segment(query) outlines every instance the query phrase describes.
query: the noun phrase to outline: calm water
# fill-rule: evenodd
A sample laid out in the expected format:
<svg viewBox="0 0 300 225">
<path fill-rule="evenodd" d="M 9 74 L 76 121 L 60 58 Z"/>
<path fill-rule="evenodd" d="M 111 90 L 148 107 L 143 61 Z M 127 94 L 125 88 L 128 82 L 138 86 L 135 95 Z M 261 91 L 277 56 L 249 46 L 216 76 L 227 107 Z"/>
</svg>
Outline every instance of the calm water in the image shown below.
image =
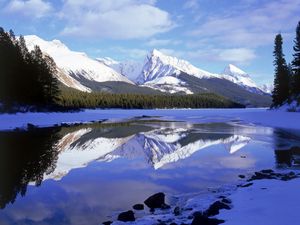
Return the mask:
<svg viewBox="0 0 300 225">
<path fill-rule="evenodd" d="M 295 130 L 287 130 L 237 124 L 218 123 L 194 124 L 183 122 L 144 122 L 140 121 L 120 124 L 95 124 L 73 127 L 36 129 L 29 131 L 7 132 L 0 132 L 0 208 L 0 224 L 76 224 L 99 224 L 117 212 L 130 209 L 133 204 L 142 202 L 151 194 L 162 191 L 170 196 L 188 193 L 195 193 L 228 184 L 233 184 L 238 181 L 238 175 L 262 169 L 271 168 L 283 169 L 290 167 L 297 169 L 300 164 L 300 153 L 296 150 L 288 150 L 293 146 L 300 146 L 300 132 Z"/>
</svg>

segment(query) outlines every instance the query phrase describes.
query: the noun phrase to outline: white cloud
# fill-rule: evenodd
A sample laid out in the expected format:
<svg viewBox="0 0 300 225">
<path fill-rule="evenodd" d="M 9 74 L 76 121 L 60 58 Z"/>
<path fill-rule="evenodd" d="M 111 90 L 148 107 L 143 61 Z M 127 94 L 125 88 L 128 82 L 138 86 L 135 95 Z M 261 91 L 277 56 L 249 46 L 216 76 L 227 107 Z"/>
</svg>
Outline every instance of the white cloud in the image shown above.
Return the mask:
<svg viewBox="0 0 300 225">
<path fill-rule="evenodd" d="M 168 12 L 160 9 L 155 6 L 155 1 L 148 0 L 120 0 L 116 1 L 106 0 L 90 0 L 87 5 L 86 1 L 80 0 L 67 0 L 64 5 L 62 12 L 60 14 L 61 18 L 67 21 L 67 25 L 61 34 L 68 35 L 85 36 L 102 38 L 125 39 L 130 39 L 151 37 L 156 34 L 168 31 L 174 27 L 174 25 Z"/>
<path fill-rule="evenodd" d="M 147 46 L 154 47 L 160 46 L 171 45 L 177 45 L 183 42 L 179 40 L 163 39 L 156 39 L 154 38 L 150 40 L 146 43 Z"/>
<path fill-rule="evenodd" d="M 190 50 L 181 50 L 167 49 L 161 48 L 163 49 L 158 49 L 162 52 L 167 55 L 174 56 L 187 60 L 192 61 L 211 61 L 220 62 L 233 63 L 241 65 L 245 65 L 248 64 L 257 57 L 254 50 L 253 49 L 241 48 L 230 48 L 226 49 L 216 48 L 198 49 Z"/>
<path fill-rule="evenodd" d="M 144 58 L 147 55 L 148 51 L 144 49 L 136 48 L 130 48 L 118 47 L 110 48 L 111 52 L 118 54 L 116 55 L 120 55 L 120 54 L 124 56 L 128 59 L 128 58 L 136 60 L 137 59 L 139 60 Z"/>
<path fill-rule="evenodd" d="M 206 39 L 210 39 L 212 43 L 218 43 L 228 47 L 257 47 L 269 44 L 273 42 L 274 35 L 278 32 L 287 33 L 293 32 L 299 18 L 295 15 L 299 14 L 300 8 L 300 0 L 280 0 L 278 1 L 265 1 L 259 2 L 255 1 L 249 2 L 248 8 L 239 7 L 235 8 L 229 7 L 221 14 L 207 15 L 206 19 L 204 19 L 198 27 L 189 33 L 190 35 Z M 260 3 L 260 7 L 256 6 Z"/>
<path fill-rule="evenodd" d="M 186 9 L 190 9 L 195 10 L 199 8 L 199 4 L 198 0 L 188 0 L 184 3 L 183 8 Z"/>
<path fill-rule="evenodd" d="M 52 5 L 48 2 L 41 0 L 12 0 L 5 6 L 3 10 L 5 13 L 14 14 L 18 13 L 24 16 L 40 18 L 49 14 L 52 10 Z"/>
<path fill-rule="evenodd" d="M 226 49 L 220 52 L 218 56 L 221 61 L 225 61 L 239 63 L 246 63 L 251 61 L 256 58 L 256 54 L 255 53 L 252 49 L 240 48 L 236 48 L 232 49 Z"/>
</svg>

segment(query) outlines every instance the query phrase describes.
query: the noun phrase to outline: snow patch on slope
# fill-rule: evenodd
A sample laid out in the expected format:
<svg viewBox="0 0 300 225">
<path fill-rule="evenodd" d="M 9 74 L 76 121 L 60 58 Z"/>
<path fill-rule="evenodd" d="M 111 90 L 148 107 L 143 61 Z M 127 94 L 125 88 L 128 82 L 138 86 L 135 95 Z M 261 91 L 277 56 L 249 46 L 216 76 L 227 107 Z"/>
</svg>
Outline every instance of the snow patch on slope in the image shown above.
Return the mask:
<svg viewBox="0 0 300 225">
<path fill-rule="evenodd" d="M 163 92 L 172 93 L 170 94 L 181 92 L 188 94 L 193 94 L 193 92 L 189 90 L 187 84 L 176 77 L 168 76 L 164 77 L 160 77 L 154 80 L 152 80 L 143 84 L 143 86 L 149 87 L 159 90 Z"/>
<path fill-rule="evenodd" d="M 108 57 L 103 57 L 105 58 L 97 58 L 96 60 L 108 66 L 116 71 L 120 74 L 126 77 L 132 81 L 135 82 L 135 81 L 140 74 L 142 70 L 143 66 L 143 63 L 138 62 L 134 61 L 128 61 L 120 62 L 112 59 Z"/>
</svg>

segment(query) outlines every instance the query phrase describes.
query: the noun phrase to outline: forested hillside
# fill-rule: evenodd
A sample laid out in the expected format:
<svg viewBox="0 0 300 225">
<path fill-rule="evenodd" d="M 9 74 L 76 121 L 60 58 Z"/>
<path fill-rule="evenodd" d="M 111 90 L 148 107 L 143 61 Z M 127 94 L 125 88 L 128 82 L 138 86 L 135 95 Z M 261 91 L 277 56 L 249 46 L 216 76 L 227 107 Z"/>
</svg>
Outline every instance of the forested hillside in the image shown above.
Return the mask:
<svg viewBox="0 0 300 225">
<path fill-rule="evenodd" d="M 58 104 L 63 107 L 70 108 L 74 107 L 77 108 L 122 108 L 131 109 L 136 108 L 140 109 L 163 108 L 236 108 L 240 108 L 245 106 L 234 102 L 224 97 L 209 93 L 202 94 L 188 95 L 157 95 L 135 94 L 116 94 L 96 92 L 88 93 L 69 88 L 63 88 L 63 90 L 58 101 Z"/>
</svg>

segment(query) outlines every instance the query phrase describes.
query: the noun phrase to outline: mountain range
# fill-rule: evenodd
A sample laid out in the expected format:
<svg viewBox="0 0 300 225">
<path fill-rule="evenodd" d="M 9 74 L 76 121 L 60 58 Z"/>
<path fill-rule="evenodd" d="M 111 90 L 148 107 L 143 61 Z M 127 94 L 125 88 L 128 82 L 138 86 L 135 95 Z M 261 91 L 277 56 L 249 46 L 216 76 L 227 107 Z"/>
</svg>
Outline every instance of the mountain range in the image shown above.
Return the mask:
<svg viewBox="0 0 300 225">
<path fill-rule="evenodd" d="M 56 145 L 57 151 L 59 152 L 55 170 L 50 173 L 45 175 L 43 179 L 52 179 L 59 180 L 66 175 L 73 169 L 85 167 L 94 161 L 109 163 L 117 159 L 142 159 L 144 163 L 155 169 L 163 168 L 165 165 L 185 159 L 189 157 L 200 150 L 203 150 L 215 145 L 219 145 L 224 146 L 225 150 L 230 154 L 234 154 L 245 146 L 251 141 L 250 137 L 243 135 L 246 128 L 241 127 L 239 128 L 233 127 L 227 124 L 223 124 L 221 129 L 228 132 L 213 133 L 209 133 L 210 127 L 214 124 L 202 126 L 199 131 L 197 127 L 193 127 L 189 124 L 183 124 L 179 127 L 174 127 L 174 124 L 165 124 L 158 128 L 143 125 L 119 126 L 113 126 L 104 128 L 98 127 L 87 127 L 69 131 L 60 139 Z M 236 132 L 241 134 L 234 134 L 230 132 Z"/>
<path fill-rule="evenodd" d="M 58 80 L 66 86 L 85 92 L 100 91 L 115 93 L 142 93 L 149 94 L 176 93 L 180 94 L 215 93 L 226 97 L 232 100 L 248 106 L 269 106 L 271 102 L 270 93 L 270 87 L 266 85 L 260 88 L 251 78 L 250 75 L 235 66 L 231 64 L 227 65 L 223 71 L 219 74 L 211 73 L 196 67 L 187 61 L 166 55 L 159 51 L 154 49 L 148 53 L 143 62 L 128 61 L 124 62 L 119 62 L 108 57 L 92 59 L 82 52 L 76 52 L 71 50 L 59 40 L 47 41 L 35 35 L 24 36 L 29 51 L 33 49 L 35 45 L 39 46 L 44 54 L 47 54 L 53 58 L 58 68 Z"/>
</svg>

